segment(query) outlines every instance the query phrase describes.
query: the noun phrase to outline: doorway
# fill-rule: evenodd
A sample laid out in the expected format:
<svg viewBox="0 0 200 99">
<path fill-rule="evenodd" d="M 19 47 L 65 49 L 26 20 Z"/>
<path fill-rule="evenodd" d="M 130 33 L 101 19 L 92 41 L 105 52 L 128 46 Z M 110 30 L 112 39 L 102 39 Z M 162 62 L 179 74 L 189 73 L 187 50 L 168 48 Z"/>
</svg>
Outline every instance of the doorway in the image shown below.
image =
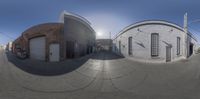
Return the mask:
<svg viewBox="0 0 200 99">
<path fill-rule="evenodd" d="M 75 42 L 71 41 L 67 41 L 66 44 L 66 58 L 74 58 L 75 56 Z"/>
<path fill-rule="evenodd" d="M 170 62 L 171 60 L 171 46 L 166 46 L 166 62 Z"/>
<path fill-rule="evenodd" d="M 50 44 L 50 45 L 49 49 L 50 47 L 49 55 L 50 59 L 49 57 L 50 61 L 51 62 L 58 62 L 59 61 L 60 53 L 60 45 L 58 44 Z"/>
<path fill-rule="evenodd" d="M 193 53 L 193 46 L 195 46 L 191 43 L 190 42 L 189 51 L 189 55 L 190 57 Z"/>
</svg>

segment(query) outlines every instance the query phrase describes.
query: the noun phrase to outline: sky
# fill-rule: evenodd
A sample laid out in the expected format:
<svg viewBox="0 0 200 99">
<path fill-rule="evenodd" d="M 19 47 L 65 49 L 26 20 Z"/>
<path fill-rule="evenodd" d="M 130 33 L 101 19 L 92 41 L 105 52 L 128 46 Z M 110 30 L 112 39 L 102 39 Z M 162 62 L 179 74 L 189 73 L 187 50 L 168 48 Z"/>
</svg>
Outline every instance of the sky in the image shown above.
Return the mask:
<svg viewBox="0 0 200 99">
<path fill-rule="evenodd" d="M 113 37 L 117 34 L 124 28 L 129 25 L 135 23 L 139 21 L 156 19 L 160 20 L 164 20 L 178 24 L 182 27 L 183 25 L 183 16 L 187 11 L 188 15 L 188 21 L 189 23 L 195 20 L 200 19 L 200 11 L 199 13 L 200 5 L 200 0 L 0 0 L 0 44 L 5 44 L 10 41 L 14 40 L 21 35 L 22 32 L 31 27 L 38 24 L 52 22 L 59 22 L 59 17 L 62 11 L 65 10 L 82 16 L 89 20 L 92 26 L 97 33 L 97 38 L 109 38 L 111 32 L 111 37 Z M 200 22 L 194 22 L 189 25 L 189 29 L 200 42 Z"/>
</svg>

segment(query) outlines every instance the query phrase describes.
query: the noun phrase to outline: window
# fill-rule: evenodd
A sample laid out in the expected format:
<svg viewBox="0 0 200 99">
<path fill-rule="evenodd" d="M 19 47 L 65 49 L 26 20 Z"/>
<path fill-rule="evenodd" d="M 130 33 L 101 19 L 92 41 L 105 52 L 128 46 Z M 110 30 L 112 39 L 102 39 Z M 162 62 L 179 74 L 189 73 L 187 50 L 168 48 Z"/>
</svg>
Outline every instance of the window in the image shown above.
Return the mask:
<svg viewBox="0 0 200 99">
<path fill-rule="evenodd" d="M 151 36 L 151 55 L 152 57 L 156 57 L 159 56 L 159 34 L 157 33 L 152 33 Z"/>
<path fill-rule="evenodd" d="M 132 55 L 132 37 L 129 37 L 128 40 L 128 54 L 131 55 Z"/>
<path fill-rule="evenodd" d="M 180 55 L 180 37 L 177 37 L 177 55 Z"/>
</svg>

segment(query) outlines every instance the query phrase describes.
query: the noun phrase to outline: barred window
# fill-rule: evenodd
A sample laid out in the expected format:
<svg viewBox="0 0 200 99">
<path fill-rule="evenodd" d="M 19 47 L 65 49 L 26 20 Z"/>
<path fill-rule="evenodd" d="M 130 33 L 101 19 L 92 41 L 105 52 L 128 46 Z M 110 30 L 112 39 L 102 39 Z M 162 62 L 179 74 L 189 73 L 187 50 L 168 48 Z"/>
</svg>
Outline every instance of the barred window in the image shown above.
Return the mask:
<svg viewBox="0 0 200 99">
<path fill-rule="evenodd" d="M 180 55 L 180 37 L 177 37 L 177 55 Z"/>
<path fill-rule="evenodd" d="M 159 56 L 159 34 L 157 33 L 152 33 L 151 36 L 151 55 L 152 57 L 156 57 Z"/>
<path fill-rule="evenodd" d="M 128 54 L 131 55 L 132 55 L 132 37 L 129 37 L 128 40 Z"/>
</svg>

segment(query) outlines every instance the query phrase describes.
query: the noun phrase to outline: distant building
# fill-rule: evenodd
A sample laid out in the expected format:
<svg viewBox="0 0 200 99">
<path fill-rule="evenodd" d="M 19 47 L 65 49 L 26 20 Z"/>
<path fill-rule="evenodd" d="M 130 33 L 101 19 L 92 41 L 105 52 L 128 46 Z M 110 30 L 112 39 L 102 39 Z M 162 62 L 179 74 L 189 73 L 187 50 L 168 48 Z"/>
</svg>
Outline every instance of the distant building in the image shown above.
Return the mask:
<svg viewBox="0 0 200 99">
<path fill-rule="evenodd" d="M 2 45 L 0 45 L 0 49 L 4 49 L 4 46 Z"/>
<path fill-rule="evenodd" d="M 8 45 L 3 45 L 2 49 L 3 48 L 5 51 L 7 46 Z"/>
<path fill-rule="evenodd" d="M 13 52 L 16 53 L 20 51 L 21 50 L 26 50 L 28 54 L 29 58 L 38 60 L 49 61 L 56 62 L 54 61 L 59 61 L 67 59 L 75 58 L 83 56 L 89 54 L 93 52 L 95 47 L 95 32 L 92 28 L 87 20 L 77 15 L 71 13 L 65 12 L 64 11 L 61 15 L 63 21 L 60 23 L 46 23 L 34 26 L 23 32 L 21 36 L 17 39 L 15 40 L 13 44 L 14 48 Z"/>
<path fill-rule="evenodd" d="M 12 51 L 12 42 L 8 42 L 8 44 L 6 46 L 6 50 L 8 51 Z"/>
<path fill-rule="evenodd" d="M 96 46 L 98 51 L 111 51 L 112 49 L 112 39 L 97 39 L 96 42 Z"/>
<path fill-rule="evenodd" d="M 120 32 L 113 40 L 113 51 L 118 54 L 131 59 L 140 61 L 153 62 L 165 62 L 174 61 L 187 58 L 192 55 L 196 53 L 193 52 L 196 52 L 198 48 L 197 45 L 198 44 L 196 38 L 190 33 L 185 33 L 185 28 L 183 28 L 175 24 L 169 22 L 157 20 L 150 20 L 148 21 L 144 21 L 133 24 L 127 27 Z"/>
</svg>

